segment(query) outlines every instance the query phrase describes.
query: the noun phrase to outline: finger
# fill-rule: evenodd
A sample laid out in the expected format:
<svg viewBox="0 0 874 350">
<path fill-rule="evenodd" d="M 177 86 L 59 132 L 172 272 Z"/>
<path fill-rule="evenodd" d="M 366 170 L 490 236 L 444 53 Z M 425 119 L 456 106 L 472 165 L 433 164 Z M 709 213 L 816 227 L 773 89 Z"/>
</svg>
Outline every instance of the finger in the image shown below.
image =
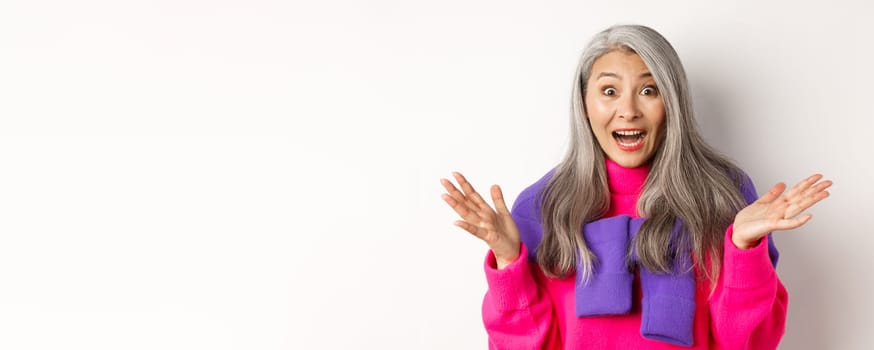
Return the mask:
<svg viewBox="0 0 874 350">
<path fill-rule="evenodd" d="M 442 197 L 452 208 L 461 218 L 468 222 L 474 223 L 478 223 L 483 222 L 484 219 L 480 212 L 471 209 L 467 206 L 460 203 L 453 198 L 447 194 L 443 194 Z"/>
<path fill-rule="evenodd" d="M 802 180 L 794 186 L 787 192 L 785 196 L 790 199 L 791 199 L 803 193 L 817 181 L 822 178 L 822 174 L 814 174 L 803 180 Z"/>
<path fill-rule="evenodd" d="M 452 172 L 467 197 L 471 198 L 474 203 L 484 209 L 487 208 L 492 209 L 484 200 L 474 189 L 472 186 L 466 179 L 463 175 L 457 172 Z"/>
<path fill-rule="evenodd" d="M 457 201 L 472 211 L 477 212 L 481 209 L 480 206 L 476 205 L 452 184 L 449 180 L 445 179 L 441 179 L 441 183 L 450 195 Z"/>
<path fill-rule="evenodd" d="M 447 193 L 457 200 L 461 201 L 464 197 L 464 196 L 455 186 L 452 182 L 444 178 L 441 178 L 440 181 L 442 186 L 446 189 Z"/>
<path fill-rule="evenodd" d="M 454 221 L 454 225 L 463 229 L 469 233 L 481 239 L 480 234 L 480 230 L 477 226 L 473 225 L 470 224 L 464 221 Z"/>
<path fill-rule="evenodd" d="M 784 211 L 784 217 L 789 218 L 798 214 L 830 195 L 825 190 L 831 186 L 832 182 L 828 180 L 820 182 L 810 187 L 801 195 L 789 200 Z"/>
<path fill-rule="evenodd" d="M 784 214 L 784 218 L 791 218 L 799 214 L 830 195 L 828 191 L 823 191 L 810 196 L 804 198 L 796 203 L 793 203 L 788 206 Z"/>
<path fill-rule="evenodd" d="M 806 223 L 812 218 L 812 214 L 807 214 L 800 217 L 779 220 L 776 224 L 773 231 L 782 230 L 789 230 L 794 229 L 800 227 Z"/>
<path fill-rule="evenodd" d="M 780 182 L 775 185 L 764 195 L 759 198 L 756 202 L 763 203 L 767 204 L 773 201 L 779 197 L 783 192 L 787 186 L 782 182 Z"/>
<path fill-rule="evenodd" d="M 462 219 L 468 219 L 474 212 L 472 211 L 464 205 L 451 196 L 447 194 L 442 194 L 441 197 Z"/>
<path fill-rule="evenodd" d="M 510 215 L 510 212 L 507 207 L 503 197 L 502 191 L 498 185 L 493 185 L 491 188 L 491 194 L 492 200 L 498 213 L 502 215 Z"/>
<path fill-rule="evenodd" d="M 803 194 L 804 197 L 812 196 L 819 192 L 821 192 L 828 188 L 832 186 L 833 182 L 830 180 L 825 180 L 814 185 L 807 189 Z"/>
<path fill-rule="evenodd" d="M 458 172 L 453 172 L 453 175 L 467 198 L 468 197 L 478 206 L 487 205 L 480 195 L 477 193 L 473 187 L 466 179 L 463 175 Z"/>
</svg>

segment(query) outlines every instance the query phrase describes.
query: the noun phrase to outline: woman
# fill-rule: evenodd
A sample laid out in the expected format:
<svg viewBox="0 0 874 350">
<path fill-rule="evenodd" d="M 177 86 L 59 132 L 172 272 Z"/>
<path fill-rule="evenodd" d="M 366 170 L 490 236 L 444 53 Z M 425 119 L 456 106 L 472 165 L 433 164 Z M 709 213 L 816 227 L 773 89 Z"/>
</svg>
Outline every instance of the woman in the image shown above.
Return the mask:
<svg viewBox="0 0 874 350">
<path fill-rule="evenodd" d="M 491 188 L 494 211 L 459 172 L 453 174 L 461 190 L 446 179 L 440 179 L 447 192 L 442 198 L 463 218 L 455 224 L 489 244 L 485 267 L 489 288 L 481 309 L 492 349 L 775 349 L 784 331 L 788 294 L 775 273 L 777 253 L 769 232 L 799 228 L 812 218 L 800 213 L 828 196 L 830 183 L 817 173 L 787 190 L 781 182 L 760 198 L 746 174 L 706 144 L 696 128 L 684 71 L 675 50 L 658 32 L 643 26 L 613 26 L 595 36 L 580 59 L 573 85 L 570 146 L 565 158 L 538 181 L 521 192 L 510 211 L 497 184 Z"/>
</svg>

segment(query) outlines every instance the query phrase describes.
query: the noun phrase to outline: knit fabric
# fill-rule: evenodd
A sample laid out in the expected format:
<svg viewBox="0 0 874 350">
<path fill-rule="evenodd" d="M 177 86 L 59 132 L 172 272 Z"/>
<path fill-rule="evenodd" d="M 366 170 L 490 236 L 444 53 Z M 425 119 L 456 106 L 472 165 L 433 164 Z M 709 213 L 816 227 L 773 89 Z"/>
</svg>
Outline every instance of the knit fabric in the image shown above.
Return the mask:
<svg viewBox="0 0 874 350">
<path fill-rule="evenodd" d="M 579 276 L 564 278 L 547 278 L 536 263 L 534 252 L 528 247 L 538 247 L 542 234 L 538 195 L 544 188 L 554 169 L 519 194 L 511 212 L 520 231 L 522 243 L 520 258 L 501 270 L 497 269 L 493 254 L 489 251 L 484 265 L 489 288 L 483 302 L 483 318 L 491 349 L 775 349 L 784 331 L 788 294 L 774 271 L 778 255 L 770 237 L 752 248 L 740 251 L 731 241 L 731 227 L 726 228 L 723 268 L 714 288 L 702 277 L 702 271 L 694 270 L 695 279 L 663 279 L 659 282 L 641 268 L 640 273 L 623 275 L 621 270 L 612 267 L 594 271 L 605 276 L 616 275 L 600 287 L 619 296 L 615 299 L 629 302 L 586 303 L 575 291 Z M 648 173 L 648 166 L 628 170 L 608 160 L 607 166 L 611 197 L 611 208 L 604 218 L 618 217 L 619 226 L 626 225 L 629 234 L 624 243 L 610 244 L 612 249 L 628 244 L 642 222 L 635 209 L 637 198 Z M 750 179 L 745 178 L 741 191 L 749 204 L 757 198 Z M 694 292 L 687 296 L 674 292 L 678 288 L 693 288 Z M 580 308 L 594 316 L 579 317 Z"/>
</svg>

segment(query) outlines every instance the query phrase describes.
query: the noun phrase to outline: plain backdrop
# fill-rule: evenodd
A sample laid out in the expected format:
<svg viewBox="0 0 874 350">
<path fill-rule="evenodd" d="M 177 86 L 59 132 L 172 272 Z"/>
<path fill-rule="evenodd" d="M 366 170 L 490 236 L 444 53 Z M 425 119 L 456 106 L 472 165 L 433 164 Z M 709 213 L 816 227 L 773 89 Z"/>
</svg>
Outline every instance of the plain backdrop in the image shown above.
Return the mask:
<svg viewBox="0 0 874 350">
<path fill-rule="evenodd" d="M 571 77 L 584 44 L 597 32 L 613 24 L 643 23 L 661 32 L 674 45 L 686 67 L 702 132 L 713 146 L 736 161 L 754 180 L 761 194 L 777 181 L 793 183 L 817 171 L 834 180 L 831 197 L 811 210 L 815 218 L 802 229 L 774 234 L 782 255 L 777 272 L 791 294 L 784 349 L 868 349 L 874 343 L 871 256 L 872 141 L 874 88 L 872 7 L 864 2 L 656 1 L 319 1 L 9 1 L 0 2 L 0 349 L 486 349 L 480 309 L 486 285 L 482 266 L 487 246 L 452 224 L 456 216 L 442 200 L 439 179 L 461 170 L 480 191 L 500 183 L 509 202 L 558 162 L 567 146 Z"/>
</svg>

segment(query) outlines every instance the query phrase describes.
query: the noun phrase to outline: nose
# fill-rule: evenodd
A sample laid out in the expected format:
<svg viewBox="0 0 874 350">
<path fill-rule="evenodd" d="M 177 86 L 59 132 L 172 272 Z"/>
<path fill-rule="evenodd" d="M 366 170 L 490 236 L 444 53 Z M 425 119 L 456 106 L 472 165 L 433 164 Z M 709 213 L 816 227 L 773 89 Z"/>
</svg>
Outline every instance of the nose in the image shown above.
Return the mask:
<svg viewBox="0 0 874 350">
<path fill-rule="evenodd" d="M 633 120 L 641 117 L 641 113 L 639 107 L 639 102 L 636 94 L 624 94 L 626 95 L 619 98 L 617 109 L 617 114 L 620 119 Z"/>
</svg>

